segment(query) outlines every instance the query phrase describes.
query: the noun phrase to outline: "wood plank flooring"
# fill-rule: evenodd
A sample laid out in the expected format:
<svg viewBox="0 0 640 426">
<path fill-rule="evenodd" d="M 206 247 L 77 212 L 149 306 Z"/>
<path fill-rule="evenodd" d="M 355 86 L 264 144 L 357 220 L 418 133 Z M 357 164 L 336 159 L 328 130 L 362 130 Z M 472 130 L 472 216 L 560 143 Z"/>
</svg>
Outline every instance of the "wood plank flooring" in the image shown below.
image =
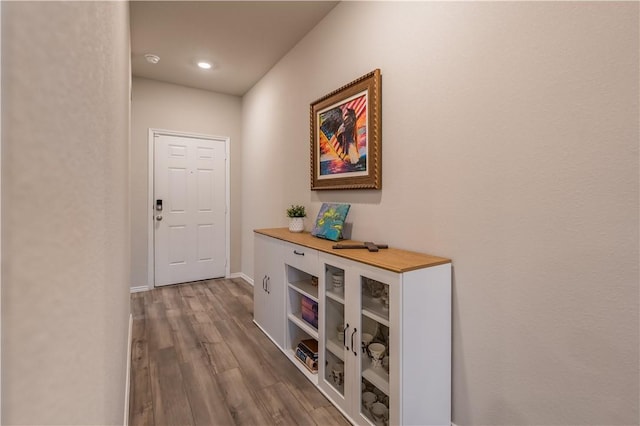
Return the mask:
<svg viewBox="0 0 640 426">
<path fill-rule="evenodd" d="M 242 279 L 218 279 L 166 287 L 131 295 L 133 317 L 130 406 L 129 425 L 349 425 L 348 421 L 330 403 L 253 323 L 253 288 Z"/>
</svg>

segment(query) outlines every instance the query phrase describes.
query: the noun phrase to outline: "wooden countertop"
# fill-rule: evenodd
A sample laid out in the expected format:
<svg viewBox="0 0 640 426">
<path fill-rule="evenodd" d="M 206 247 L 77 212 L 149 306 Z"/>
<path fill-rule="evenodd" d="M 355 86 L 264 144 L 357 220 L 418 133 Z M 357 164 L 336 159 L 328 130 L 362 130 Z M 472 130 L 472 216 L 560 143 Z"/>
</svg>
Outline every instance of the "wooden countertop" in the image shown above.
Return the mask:
<svg viewBox="0 0 640 426">
<path fill-rule="evenodd" d="M 257 229 L 253 232 L 303 246 L 334 255 L 339 257 L 360 262 L 394 272 L 401 273 L 418 269 L 444 264 L 451 263 L 450 259 L 393 248 L 385 249 L 381 249 L 377 252 L 370 252 L 365 249 L 333 249 L 332 247 L 336 242 L 322 239 L 312 236 L 308 232 L 298 233 L 289 232 L 288 228 L 271 228 L 267 229 Z M 350 240 L 342 240 L 338 243 L 345 244 L 362 244 L 362 242 Z"/>
</svg>

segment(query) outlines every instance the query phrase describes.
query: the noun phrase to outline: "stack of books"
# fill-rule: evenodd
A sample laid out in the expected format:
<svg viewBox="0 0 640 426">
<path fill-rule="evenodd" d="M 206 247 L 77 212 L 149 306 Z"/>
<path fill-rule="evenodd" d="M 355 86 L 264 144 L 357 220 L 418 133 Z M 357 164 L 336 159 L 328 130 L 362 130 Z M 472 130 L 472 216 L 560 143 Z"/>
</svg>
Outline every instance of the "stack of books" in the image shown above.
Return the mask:
<svg viewBox="0 0 640 426">
<path fill-rule="evenodd" d="M 317 373 L 318 367 L 318 342 L 314 339 L 307 339 L 301 341 L 298 345 L 296 349 L 296 357 L 309 371 L 313 373 Z"/>
<path fill-rule="evenodd" d="M 317 329 L 318 327 L 318 303 L 307 297 L 303 295 L 301 298 L 301 307 L 302 319 Z"/>
</svg>

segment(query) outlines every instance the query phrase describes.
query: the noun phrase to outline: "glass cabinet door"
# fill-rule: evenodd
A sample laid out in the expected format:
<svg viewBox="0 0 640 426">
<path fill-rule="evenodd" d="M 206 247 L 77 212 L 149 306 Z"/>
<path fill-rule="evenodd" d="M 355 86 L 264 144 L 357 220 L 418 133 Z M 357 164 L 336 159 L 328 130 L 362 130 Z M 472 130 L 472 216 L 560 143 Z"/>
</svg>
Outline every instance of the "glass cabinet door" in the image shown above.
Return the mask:
<svg viewBox="0 0 640 426">
<path fill-rule="evenodd" d="M 361 384 L 360 413 L 373 424 L 379 426 L 385 426 L 389 424 L 390 393 L 389 378 L 389 360 L 394 354 L 389 351 L 389 285 L 361 275 L 360 285 L 361 309 L 360 313 L 361 341 L 361 353 L 360 372 Z"/>
<path fill-rule="evenodd" d="M 337 392 L 344 397 L 345 387 L 345 379 L 348 378 L 345 374 L 345 356 L 346 340 L 349 336 L 345 336 L 348 326 L 345 322 L 345 294 L 344 290 L 345 274 L 345 270 L 327 264 L 325 267 L 325 298 L 324 302 L 325 310 L 325 331 L 324 335 L 325 361 L 325 367 L 324 380 Z"/>
</svg>

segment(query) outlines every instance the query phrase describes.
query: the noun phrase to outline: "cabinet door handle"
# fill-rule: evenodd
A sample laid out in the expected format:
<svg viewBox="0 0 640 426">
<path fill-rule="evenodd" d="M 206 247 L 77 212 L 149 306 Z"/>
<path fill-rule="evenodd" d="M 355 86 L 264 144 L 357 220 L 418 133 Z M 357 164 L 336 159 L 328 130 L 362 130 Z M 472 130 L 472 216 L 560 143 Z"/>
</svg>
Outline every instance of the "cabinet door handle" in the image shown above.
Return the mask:
<svg viewBox="0 0 640 426">
<path fill-rule="evenodd" d="M 293 254 L 304 256 L 304 252 L 299 252 L 296 250 L 292 251 L 295 253 Z"/>
<path fill-rule="evenodd" d="M 267 283 L 266 287 L 267 289 L 267 293 L 270 294 L 270 277 L 267 277 Z"/>
<path fill-rule="evenodd" d="M 346 344 L 346 334 L 349 327 L 349 323 L 348 325 L 347 323 L 343 331 L 343 347 L 345 347 L 348 351 L 349 349 L 349 348 Z"/>
<path fill-rule="evenodd" d="M 351 347 L 355 357 L 356 355 L 357 357 L 358 353 L 355 349 L 357 348 L 354 345 L 354 335 L 356 334 L 357 330 L 355 327 L 354 330 L 351 335 Z"/>
<path fill-rule="evenodd" d="M 266 280 L 267 278 L 266 274 L 263 278 L 262 283 L 263 281 L 263 291 L 266 291 Z"/>
</svg>

